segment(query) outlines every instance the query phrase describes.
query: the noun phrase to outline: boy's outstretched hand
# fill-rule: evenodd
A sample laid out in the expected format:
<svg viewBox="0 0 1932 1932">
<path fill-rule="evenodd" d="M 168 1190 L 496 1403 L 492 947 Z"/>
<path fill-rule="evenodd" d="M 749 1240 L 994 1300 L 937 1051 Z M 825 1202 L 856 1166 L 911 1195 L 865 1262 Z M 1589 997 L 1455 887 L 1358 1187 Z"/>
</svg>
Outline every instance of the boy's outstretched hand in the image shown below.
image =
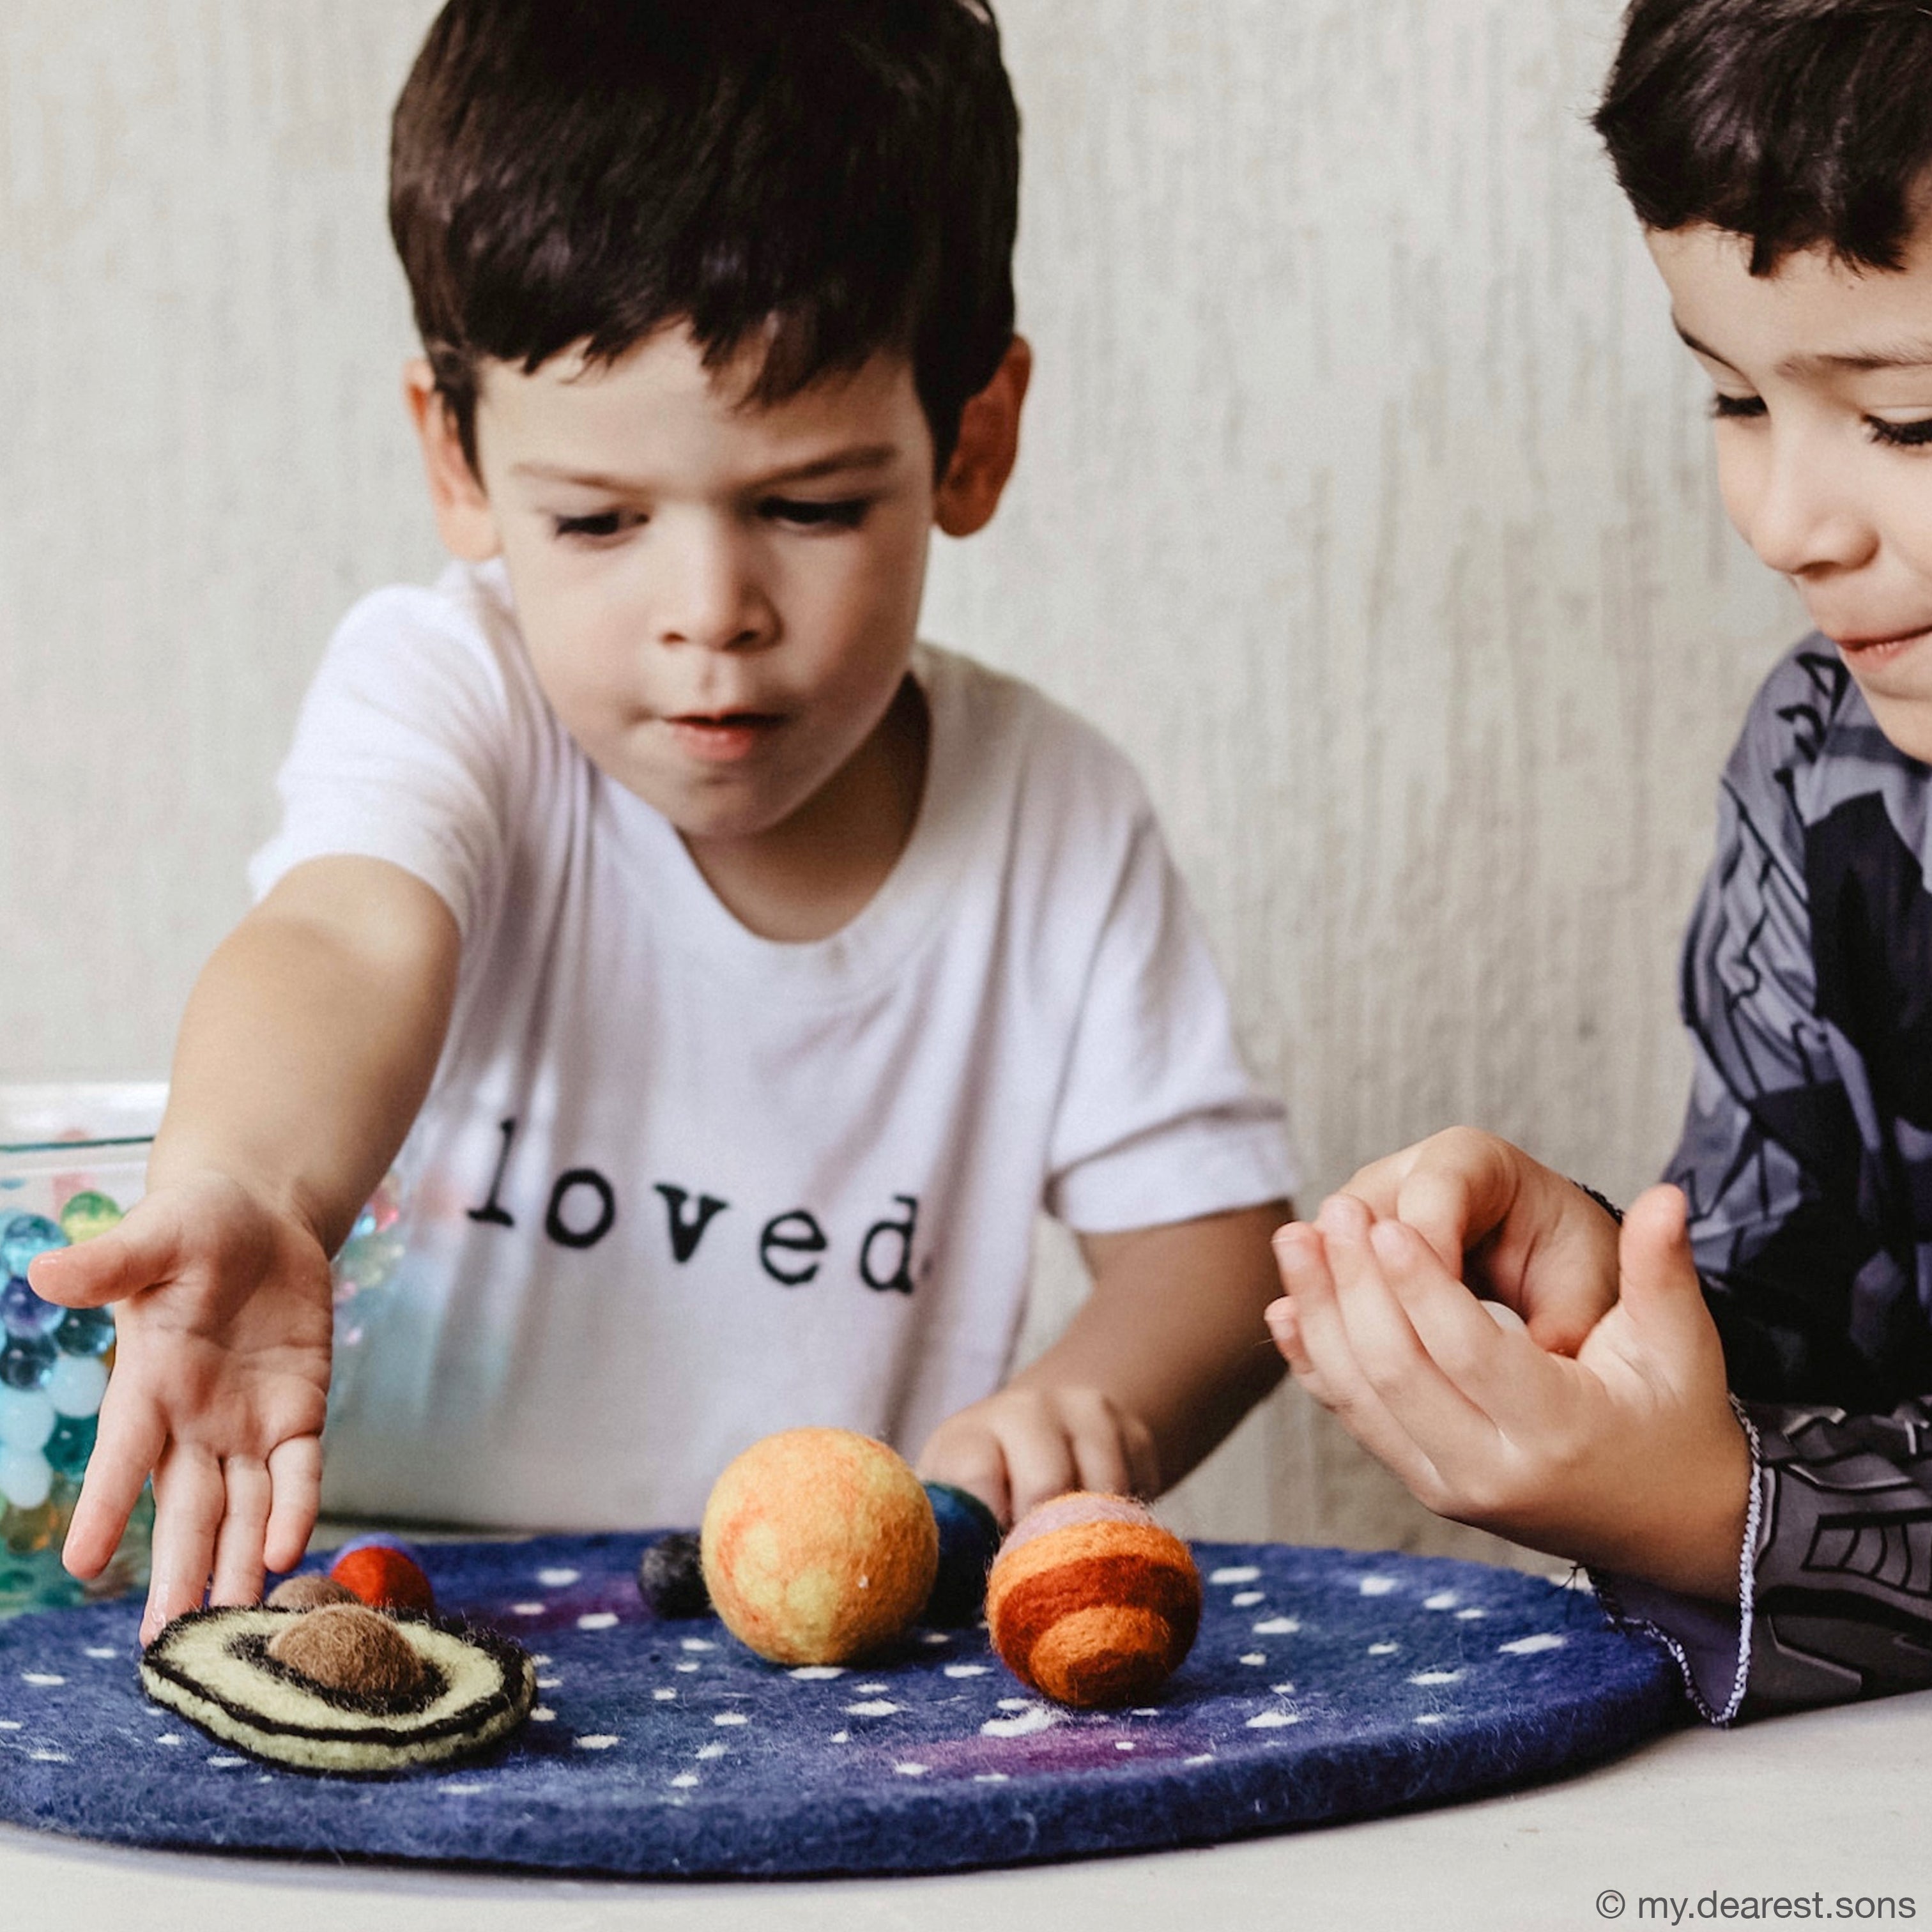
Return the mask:
<svg viewBox="0 0 1932 1932">
<path fill-rule="evenodd" d="M 172 1617 L 198 1607 L 259 1601 L 266 1569 L 290 1570 L 300 1558 L 317 1514 L 332 1336 L 332 1283 L 327 1255 L 298 1216 L 273 1208 L 229 1177 L 212 1174 L 166 1184 L 144 1197 L 117 1228 L 32 1262 L 30 1285 L 44 1298 L 70 1307 L 116 1304 L 116 1356 L 86 1478 L 64 1550 L 67 1568 L 82 1580 L 98 1575 L 110 1558 L 150 1473 L 156 1492 L 152 1582 L 141 1634 L 146 1643 Z"/>
<path fill-rule="evenodd" d="M 1750 1480 L 1749 1449 L 1728 1402 L 1724 1359 L 1688 1248 L 1683 1197 L 1672 1187 L 1650 1189 L 1628 1211 L 1618 1248 L 1618 1297 L 1570 1358 L 1548 1352 L 1508 1308 L 1478 1300 L 1414 1228 L 1376 1216 L 1353 1196 L 1331 1197 L 1312 1226 L 1298 1222 L 1280 1231 L 1274 1245 L 1286 1298 L 1268 1311 L 1277 1345 L 1305 1388 L 1432 1510 L 1562 1556 L 1612 1568 L 1690 1594 L 1735 1601 Z"/>
</svg>

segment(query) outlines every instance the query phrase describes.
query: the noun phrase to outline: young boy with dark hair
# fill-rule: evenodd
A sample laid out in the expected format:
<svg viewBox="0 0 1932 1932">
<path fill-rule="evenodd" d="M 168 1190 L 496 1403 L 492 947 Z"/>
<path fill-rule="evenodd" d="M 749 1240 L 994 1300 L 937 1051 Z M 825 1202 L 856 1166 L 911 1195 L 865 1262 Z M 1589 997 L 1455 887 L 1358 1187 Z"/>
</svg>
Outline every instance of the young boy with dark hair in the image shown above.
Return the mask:
<svg viewBox="0 0 1932 1932">
<path fill-rule="evenodd" d="M 1748 718 L 1720 791 L 1718 851 L 1688 932 L 1681 988 L 1696 1064 L 1684 1134 L 1667 1178 L 1634 1204 L 1622 1228 L 1575 1186 L 1501 1141 L 1461 1130 L 1376 1164 L 1276 1245 L 1287 1299 L 1270 1312 L 1279 1344 L 1306 1384 L 1432 1508 L 1595 1566 L 1610 1607 L 1670 1644 L 1703 1714 L 1719 1720 L 1932 1685 L 1932 11 L 1906 0 L 1635 0 L 1597 122 L 1670 294 L 1676 328 L 1712 382 L 1720 483 L 1731 519 L 1761 559 L 1796 585 L 1817 629 L 1772 670 Z"/>
<path fill-rule="evenodd" d="M 345 1510 L 484 1525 L 621 1526 L 694 1521 L 723 1462 L 770 1430 L 830 1421 L 889 1438 L 1005 1514 L 1073 1484 L 1154 1492 L 1205 1454 L 1280 1372 L 1255 1344 L 1289 1170 L 1280 1115 L 1242 1069 L 1223 993 L 1134 774 L 1096 735 L 1025 686 L 914 640 L 930 530 L 970 536 L 992 518 L 1013 463 L 1030 357 L 1012 326 L 1018 122 L 989 10 L 973 0 L 452 0 L 433 26 L 395 113 L 391 212 L 425 350 L 405 383 L 440 532 L 457 560 L 433 589 L 380 591 L 349 614 L 318 672 L 281 777 L 282 826 L 252 870 L 259 904 L 212 958 L 189 1003 L 146 1197 L 116 1232 L 35 1264 L 35 1287 L 69 1305 L 119 1301 L 119 1354 L 67 1551 L 77 1574 L 98 1571 L 151 1470 L 157 1499 L 148 1631 L 199 1601 L 244 1602 L 299 1556 L 318 1505 L 332 1327 L 327 1259 L 400 1146 L 408 1249 L 387 1310 L 344 1364 L 330 1412 L 330 1500 Z M 1066 1336 L 1004 1389 L 1040 1206 L 1079 1230 L 1095 1282 Z"/>
</svg>

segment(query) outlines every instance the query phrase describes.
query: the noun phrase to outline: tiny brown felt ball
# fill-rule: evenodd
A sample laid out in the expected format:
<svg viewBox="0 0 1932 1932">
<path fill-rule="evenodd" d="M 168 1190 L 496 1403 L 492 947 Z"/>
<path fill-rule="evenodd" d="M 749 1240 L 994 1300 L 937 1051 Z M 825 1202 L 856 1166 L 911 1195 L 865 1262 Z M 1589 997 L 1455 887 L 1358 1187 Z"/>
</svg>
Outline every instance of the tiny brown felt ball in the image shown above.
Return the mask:
<svg viewBox="0 0 1932 1932">
<path fill-rule="evenodd" d="M 938 1535 L 932 1504 L 912 1469 L 888 1446 L 848 1430 L 805 1427 L 768 1437 L 744 1451 L 721 1474 L 706 1504 L 700 1540 L 704 1578 L 715 1610 L 736 1636 L 762 1657 L 785 1664 L 838 1664 L 880 1648 L 898 1637 L 919 1615 L 932 1588 L 938 1561 Z"/>
<path fill-rule="evenodd" d="M 422 1569 L 407 1554 L 398 1550 L 372 1543 L 346 1550 L 335 1562 L 328 1574 L 362 1603 L 379 1610 L 396 1610 L 429 1614 L 434 1611 L 434 1590 Z"/>
<path fill-rule="evenodd" d="M 1082 1708 L 1114 1706 L 1145 1696 L 1168 1677 L 1186 1657 L 1198 1629 L 1202 1600 L 1199 1575 L 1186 1544 L 1160 1526 L 1144 1506 L 1129 1498 L 1076 1491 L 1040 1505 L 1014 1526 L 993 1565 L 988 1582 L 986 1611 L 992 1642 L 1002 1659 L 1022 1682 L 1058 1701 Z"/>
<path fill-rule="evenodd" d="M 275 1586 L 265 1600 L 268 1608 L 304 1611 L 332 1604 L 358 1602 L 353 1592 L 329 1576 L 312 1572 L 290 1576 Z"/>
<path fill-rule="evenodd" d="M 293 1618 L 268 1642 L 268 1654 L 286 1668 L 326 1688 L 379 1699 L 406 1696 L 422 1688 L 424 1668 L 415 1647 L 390 1619 L 359 1603 L 326 1604 Z"/>
</svg>

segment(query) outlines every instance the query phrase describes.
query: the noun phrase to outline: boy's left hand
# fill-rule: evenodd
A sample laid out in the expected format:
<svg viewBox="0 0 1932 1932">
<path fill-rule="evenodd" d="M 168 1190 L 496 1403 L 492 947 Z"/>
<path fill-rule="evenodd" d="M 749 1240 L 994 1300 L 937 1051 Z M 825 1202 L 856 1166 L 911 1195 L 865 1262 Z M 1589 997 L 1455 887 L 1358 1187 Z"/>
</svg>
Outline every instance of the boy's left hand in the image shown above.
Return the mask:
<svg viewBox="0 0 1932 1932">
<path fill-rule="evenodd" d="M 1040 1503 L 1074 1489 L 1151 1496 L 1159 1490 L 1160 1473 L 1153 1435 L 1145 1424 L 1090 1387 L 1010 1387 L 952 1415 L 935 1430 L 917 1459 L 920 1478 L 945 1482 L 977 1495 L 1006 1527 Z"/>
<path fill-rule="evenodd" d="M 1621 1236 L 1619 1298 L 1570 1360 L 1539 1347 L 1512 1312 L 1478 1301 L 1411 1227 L 1374 1217 L 1358 1199 L 1333 1197 L 1314 1224 L 1281 1229 L 1275 1246 L 1287 1299 L 1268 1311 L 1277 1344 L 1304 1386 L 1433 1511 L 1571 1559 L 1606 1566 L 1690 1594 L 1735 1601 L 1751 1467 L 1747 1443 L 1728 1402 L 1724 1357 L 1688 1248 L 1682 1195 L 1664 1186 L 1648 1190 L 1629 1209 Z"/>
</svg>

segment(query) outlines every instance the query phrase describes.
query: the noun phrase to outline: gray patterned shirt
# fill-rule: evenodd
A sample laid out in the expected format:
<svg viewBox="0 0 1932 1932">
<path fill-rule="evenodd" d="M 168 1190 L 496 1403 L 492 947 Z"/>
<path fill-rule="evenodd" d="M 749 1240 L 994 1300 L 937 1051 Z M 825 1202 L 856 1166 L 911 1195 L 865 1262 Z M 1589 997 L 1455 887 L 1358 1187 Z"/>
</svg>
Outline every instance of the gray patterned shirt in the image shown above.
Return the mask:
<svg viewBox="0 0 1932 1932">
<path fill-rule="evenodd" d="M 1932 1686 L 1932 770 L 1889 743 L 1832 646 L 1814 636 L 1783 658 L 1761 688 L 1725 772 L 1716 850 L 1684 947 L 1681 998 L 1696 1060 L 1683 1138 L 1666 1175 L 1688 1194 L 1694 1246 L 1754 1451 L 1755 1488 L 1736 1614 L 1606 1579 L 1606 1600 L 1670 1642 L 1704 1714 L 1721 1720 Z"/>
</svg>

